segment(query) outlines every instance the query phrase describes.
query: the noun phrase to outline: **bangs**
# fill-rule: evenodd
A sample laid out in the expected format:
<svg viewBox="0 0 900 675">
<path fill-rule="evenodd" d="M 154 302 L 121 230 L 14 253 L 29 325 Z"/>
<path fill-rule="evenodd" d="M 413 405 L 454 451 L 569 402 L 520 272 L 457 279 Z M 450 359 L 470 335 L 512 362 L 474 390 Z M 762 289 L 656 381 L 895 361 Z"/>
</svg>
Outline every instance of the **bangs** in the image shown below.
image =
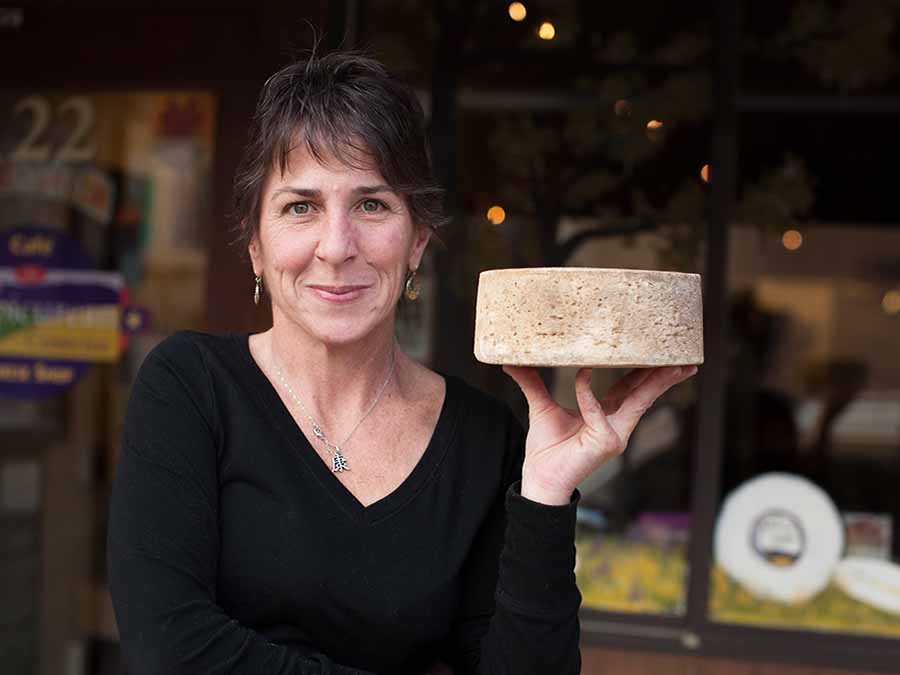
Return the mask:
<svg viewBox="0 0 900 675">
<path fill-rule="evenodd" d="M 360 136 L 354 134 L 352 130 L 332 127 L 327 129 L 315 128 L 310 124 L 301 123 L 290 132 L 276 140 L 273 155 L 272 168 L 282 175 L 287 171 L 291 154 L 301 147 L 320 164 L 324 166 L 334 160 L 345 167 L 356 170 L 364 170 L 379 169 L 380 164 L 371 149 Z"/>
</svg>

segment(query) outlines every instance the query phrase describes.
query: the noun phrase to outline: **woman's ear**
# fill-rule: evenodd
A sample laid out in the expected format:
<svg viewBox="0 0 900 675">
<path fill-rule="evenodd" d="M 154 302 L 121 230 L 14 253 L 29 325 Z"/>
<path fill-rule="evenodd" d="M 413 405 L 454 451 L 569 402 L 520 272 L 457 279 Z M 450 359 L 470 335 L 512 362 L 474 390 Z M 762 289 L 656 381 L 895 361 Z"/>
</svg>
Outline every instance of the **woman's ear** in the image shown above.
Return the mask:
<svg viewBox="0 0 900 675">
<path fill-rule="evenodd" d="M 418 269 L 426 247 L 430 239 L 432 231 L 430 227 L 424 226 L 417 226 L 415 238 L 410 254 L 409 269 Z"/>
<path fill-rule="evenodd" d="M 258 236 L 254 234 L 248 246 L 248 252 L 250 256 L 253 270 L 255 275 L 261 276 L 264 269 L 264 266 Z"/>
</svg>

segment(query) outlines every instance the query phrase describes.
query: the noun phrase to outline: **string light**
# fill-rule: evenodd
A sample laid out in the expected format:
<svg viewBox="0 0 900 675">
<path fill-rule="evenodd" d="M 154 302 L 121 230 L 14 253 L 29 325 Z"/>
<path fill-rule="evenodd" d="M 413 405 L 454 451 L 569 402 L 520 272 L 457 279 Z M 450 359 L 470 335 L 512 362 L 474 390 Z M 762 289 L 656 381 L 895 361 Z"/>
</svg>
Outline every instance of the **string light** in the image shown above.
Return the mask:
<svg viewBox="0 0 900 675">
<path fill-rule="evenodd" d="M 527 14 L 526 7 L 520 2 L 512 2 L 508 8 L 508 12 L 511 19 L 517 22 L 520 22 L 524 20 Z"/>
<path fill-rule="evenodd" d="M 658 120 L 653 119 L 646 123 L 646 134 L 649 139 L 654 142 L 658 142 L 663 139 L 665 130 L 663 122 Z"/>
<path fill-rule="evenodd" d="M 893 315 L 900 314 L 900 289 L 894 289 L 888 291 L 884 296 L 882 302 L 882 306 L 886 314 Z"/>
<path fill-rule="evenodd" d="M 803 238 L 800 232 L 796 230 L 789 230 L 783 233 L 782 240 L 783 246 L 788 250 L 794 251 L 800 248 L 803 242 Z"/>
<path fill-rule="evenodd" d="M 556 30 L 553 24 L 548 21 L 544 21 L 546 22 L 541 23 L 538 30 L 538 34 L 539 38 L 543 39 L 548 41 L 554 39 L 556 34 Z"/>
<path fill-rule="evenodd" d="M 701 178 L 705 183 L 709 183 L 710 179 L 710 170 L 708 164 L 704 164 L 701 169 L 700 174 Z"/>
<path fill-rule="evenodd" d="M 614 106 L 614 111 L 617 116 L 623 117 L 627 117 L 631 115 L 632 109 L 631 105 L 626 99 L 617 100 Z"/>
<path fill-rule="evenodd" d="M 495 205 L 489 208 L 486 215 L 488 221 L 494 225 L 499 225 L 503 223 L 506 217 L 505 210 L 501 206 Z"/>
</svg>

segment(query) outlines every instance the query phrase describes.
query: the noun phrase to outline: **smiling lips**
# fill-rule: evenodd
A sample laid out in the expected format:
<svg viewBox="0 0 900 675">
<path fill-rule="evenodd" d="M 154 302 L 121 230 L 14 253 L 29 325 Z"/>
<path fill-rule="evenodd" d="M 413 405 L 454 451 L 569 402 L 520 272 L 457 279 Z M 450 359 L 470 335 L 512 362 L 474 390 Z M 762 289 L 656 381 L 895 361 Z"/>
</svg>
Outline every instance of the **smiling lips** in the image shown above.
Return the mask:
<svg viewBox="0 0 900 675">
<path fill-rule="evenodd" d="M 370 286 L 364 285 L 344 285 L 340 286 L 318 285 L 309 285 L 308 287 L 313 290 L 316 295 L 322 299 L 334 303 L 345 303 L 354 300 L 360 296 Z"/>
</svg>

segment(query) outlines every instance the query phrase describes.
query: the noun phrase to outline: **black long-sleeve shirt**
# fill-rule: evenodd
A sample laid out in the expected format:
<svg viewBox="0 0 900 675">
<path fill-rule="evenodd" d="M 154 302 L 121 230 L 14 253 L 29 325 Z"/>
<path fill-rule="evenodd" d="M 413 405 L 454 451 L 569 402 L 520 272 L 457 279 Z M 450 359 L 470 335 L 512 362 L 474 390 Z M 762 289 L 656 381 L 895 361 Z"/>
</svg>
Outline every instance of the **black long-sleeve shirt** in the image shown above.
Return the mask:
<svg viewBox="0 0 900 675">
<path fill-rule="evenodd" d="M 123 651 L 131 675 L 423 673 L 438 659 L 450 664 L 455 673 L 570 675 L 580 672 L 578 607 L 581 599 L 574 580 L 574 527 L 577 490 L 568 506 L 545 506 L 522 498 L 518 491 L 523 456 L 524 432 L 506 406 L 453 377 L 446 377 L 446 396 L 434 433 L 420 462 L 395 491 L 366 508 L 341 484 L 315 452 L 250 354 L 247 335 L 212 335 L 182 331 L 162 342 L 143 362 L 131 394 L 110 505 L 108 539 L 109 583 Z"/>
</svg>

